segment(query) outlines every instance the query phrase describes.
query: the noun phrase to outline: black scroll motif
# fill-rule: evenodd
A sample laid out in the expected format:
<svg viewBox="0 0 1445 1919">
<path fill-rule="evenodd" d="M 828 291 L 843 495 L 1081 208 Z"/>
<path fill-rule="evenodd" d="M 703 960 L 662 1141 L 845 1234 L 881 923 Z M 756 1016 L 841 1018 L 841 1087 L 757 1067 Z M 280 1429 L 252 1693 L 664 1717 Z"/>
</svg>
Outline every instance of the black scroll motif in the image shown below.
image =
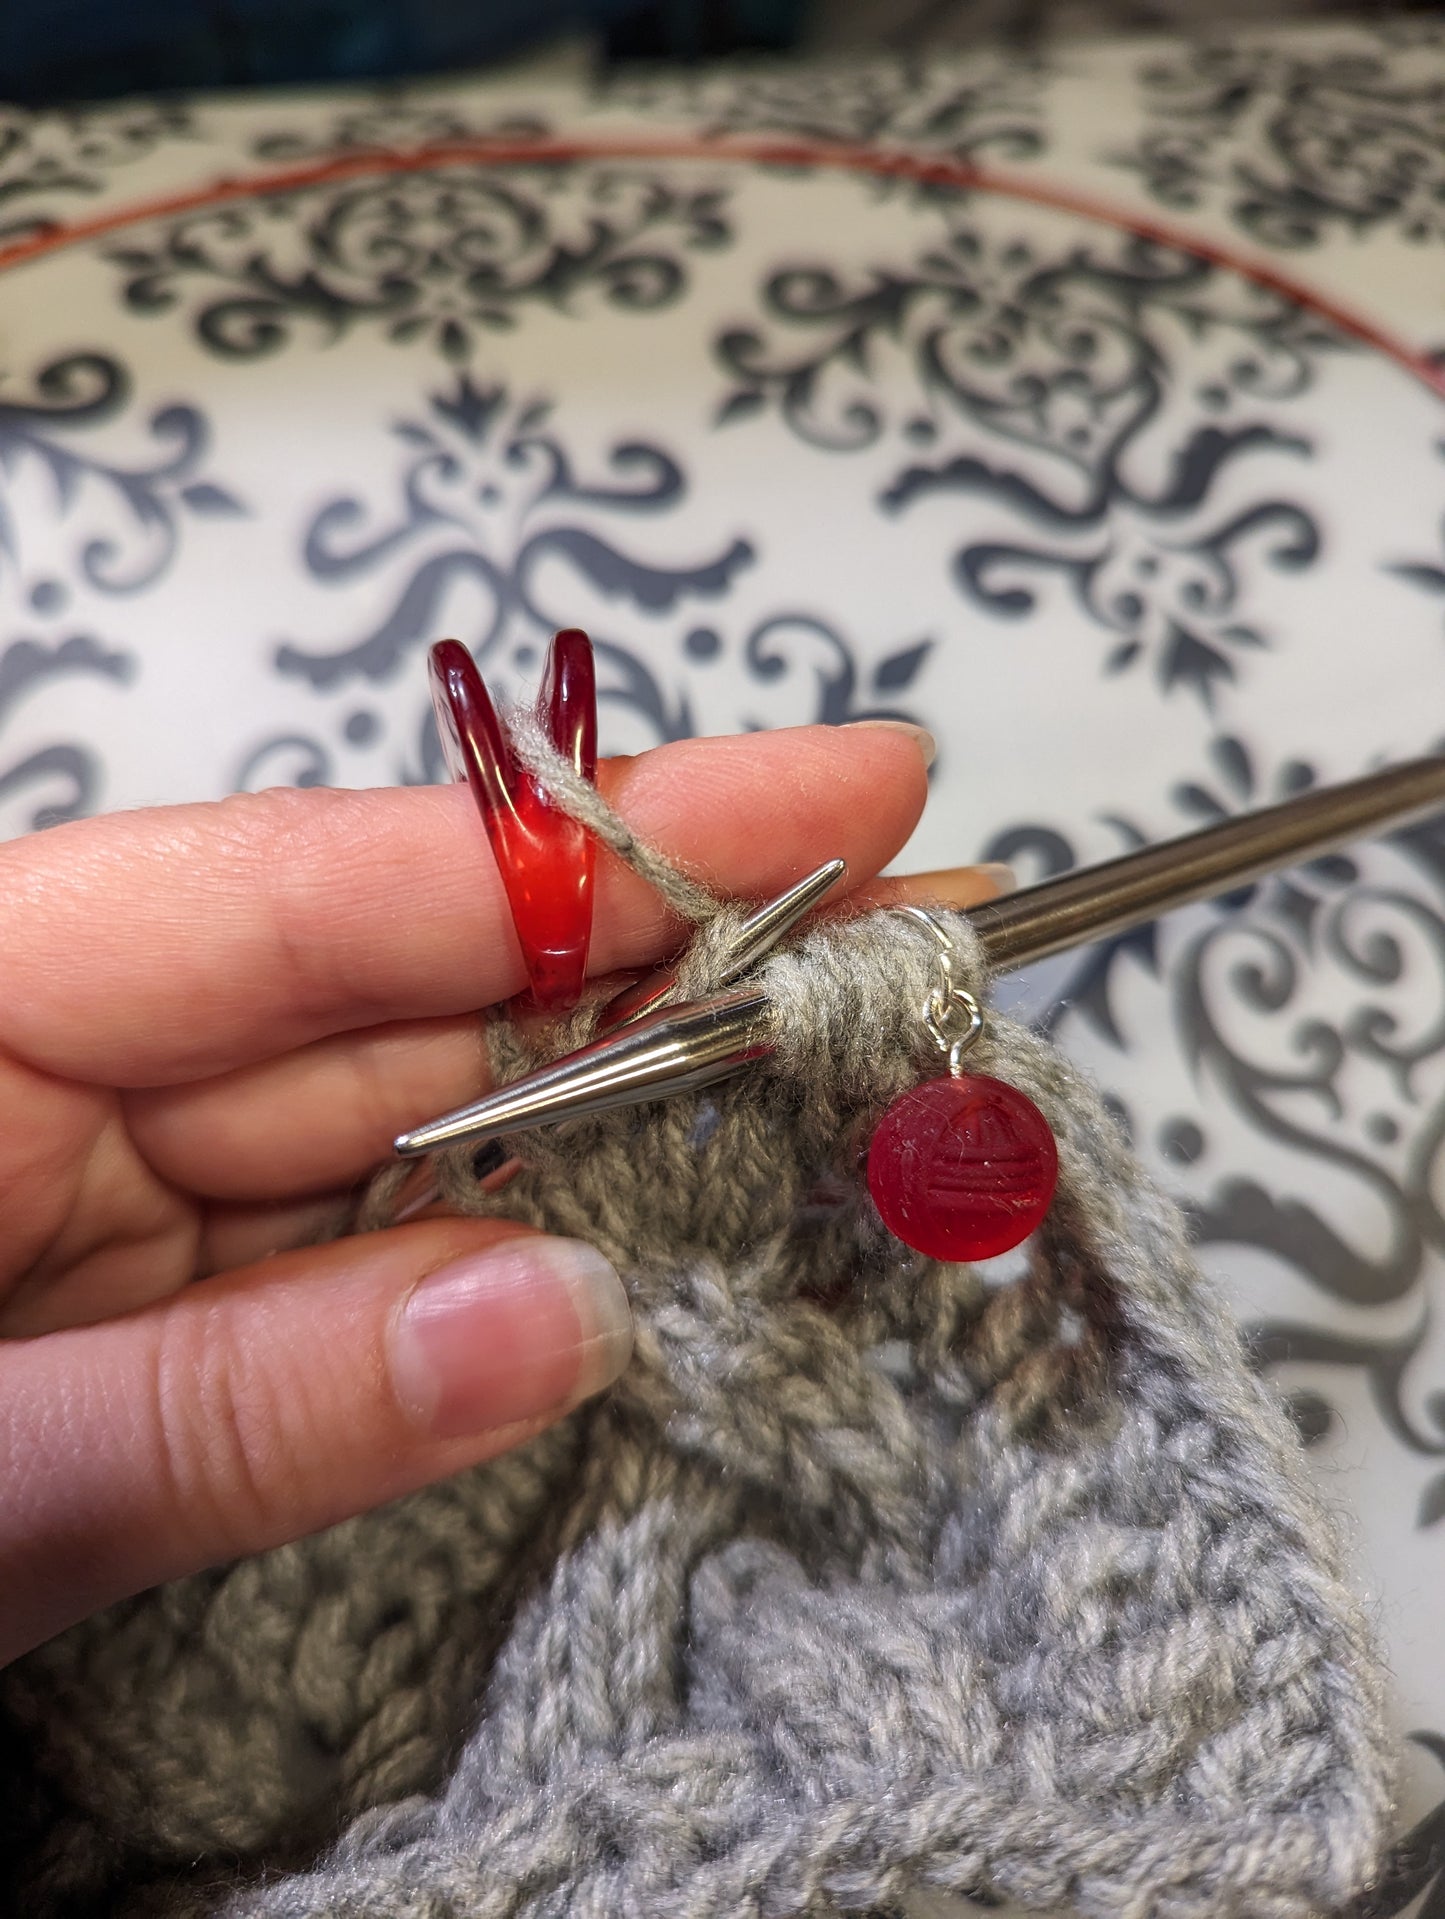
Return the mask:
<svg viewBox="0 0 1445 1919">
<path fill-rule="evenodd" d="M 180 100 L 142 100 L 41 112 L 0 105 L 0 245 L 50 231 L 87 198 L 101 192 L 113 171 L 147 155 L 163 142 L 187 137 L 194 131 L 191 110 Z"/>
<path fill-rule="evenodd" d="M 124 275 L 124 300 L 137 313 L 169 313 L 183 307 L 201 343 L 222 359 L 250 360 L 278 351 L 303 329 L 325 341 L 368 322 L 396 343 L 426 340 L 450 361 L 466 361 L 479 337 L 510 326 L 529 301 L 581 315 L 599 298 L 619 310 L 655 313 L 680 297 L 691 254 L 723 246 L 730 236 L 723 188 L 674 184 L 659 172 L 620 164 L 603 167 L 466 168 L 394 172 L 381 178 L 310 186 L 176 217 L 106 250 Z"/>
<path fill-rule="evenodd" d="M 22 398 L 0 381 L 0 733 L 17 708 L 68 677 L 87 674 L 124 685 L 135 675 L 135 657 L 82 625 L 110 602 L 151 588 L 170 569 L 187 521 L 243 511 L 237 498 L 201 473 L 210 440 L 205 419 L 195 407 L 176 403 L 155 409 L 145 424 L 153 455 L 137 460 L 113 458 L 100 434 L 123 417 L 132 402 L 132 382 L 121 362 L 101 352 L 79 352 L 45 365 Z M 91 811 L 99 793 L 101 767 L 91 747 L 66 739 L 8 761 L 0 750 L 0 803 L 7 809 L 21 793 L 44 796 L 20 825 L 41 826 Z"/>
<path fill-rule="evenodd" d="M 231 782 L 232 791 L 257 791 L 283 785 L 310 788 L 327 784 L 332 777 L 333 759 L 325 744 L 309 735 L 292 732 L 284 732 L 263 740 L 246 751 Z M 442 782 L 447 776 L 439 766 L 432 783 Z"/>
<path fill-rule="evenodd" d="M 1394 45 L 1379 35 L 1348 49 L 1282 40 L 1275 44 L 1243 40 L 1193 46 L 1142 66 L 1138 84 L 1148 123 L 1134 147 L 1107 157 L 1140 176 L 1148 191 L 1164 205 L 1186 211 L 1217 205 L 1254 238 L 1281 249 L 1313 246 L 1331 232 L 1362 233 L 1385 227 L 1411 243 L 1438 242 L 1445 234 L 1445 85 L 1438 64 L 1422 68 L 1407 36 Z"/>
<path fill-rule="evenodd" d="M 936 645 L 931 638 L 914 641 L 894 651 L 866 671 L 861 668 L 854 648 L 838 627 L 815 615 L 779 611 L 753 627 L 744 640 L 740 654 L 749 677 L 764 690 L 758 712 L 742 714 L 739 724 L 744 731 L 791 723 L 846 724 L 863 719 L 897 719 L 918 722 L 918 713 L 898 703 L 922 676 Z M 801 711 L 788 709 L 786 687 L 810 679 L 812 688 Z"/>
<path fill-rule="evenodd" d="M 1386 570 L 1418 590 L 1445 603 L 1445 520 L 1440 526 L 1440 560 L 1425 560 L 1417 555 L 1388 563 Z M 1445 455 L 1445 442 L 1441 442 L 1439 450 Z"/>
<path fill-rule="evenodd" d="M 881 268 L 847 282 L 829 267 L 792 266 L 772 276 L 762 294 L 768 325 L 724 332 L 715 350 L 735 383 L 719 408 L 722 424 L 775 408 L 799 438 L 830 452 L 896 447 L 898 464 L 878 503 L 892 514 L 942 494 L 966 496 L 1018 528 L 1010 537 L 967 541 L 954 553 L 953 576 L 962 593 L 998 617 L 1023 617 L 1036 609 L 1041 577 L 1058 578 L 1101 633 L 1101 669 L 1110 675 L 1146 666 L 1165 690 L 1184 685 L 1206 704 L 1271 637 L 1249 610 L 1250 585 L 1261 569 L 1301 570 L 1317 559 L 1321 535 L 1310 508 L 1292 496 L 1313 449 L 1288 416 L 1289 405 L 1311 388 L 1317 358 L 1345 343 L 1286 297 L 1152 242 L 1127 235 L 1045 254 L 1024 238 L 998 241 L 957 220 L 939 244 L 907 269 Z"/>
<path fill-rule="evenodd" d="M 605 751 L 628 750 L 697 733 L 703 709 L 711 726 L 736 730 L 871 718 L 912 719 L 936 649 L 932 634 L 904 634 L 879 657 L 817 608 L 794 604 L 740 616 L 731 605 L 735 582 L 757 562 L 756 542 L 737 533 L 701 536 L 687 527 L 688 483 L 680 462 L 653 441 L 631 440 L 611 445 L 599 470 L 573 452 L 547 402 L 516 403 L 501 387 L 482 388 L 460 374 L 451 388 L 432 396 L 426 412 L 394 426 L 391 444 L 403 454 L 386 508 L 340 493 L 311 517 L 302 542 L 303 567 L 315 584 L 347 588 L 364 579 L 384 610 L 376 624 L 341 644 L 281 643 L 276 655 L 277 672 L 323 694 L 354 694 L 387 682 L 443 631 L 466 639 L 500 697 L 511 698 L 536 672 L 545 638 L 590 604 Z M 256 748 L 236 778 L 244 786 L 294 764 L 304 778 L 329 778 L 327 750 L 311 738 L 291 734 Z M 428 717 L 424 719 L 398 776 L 411 781 L 445 778 Z M 384 723 L 369 705 L 338 717 L 347 744 L 370 748 Z"/>
<path fill-rule="evenodd" d="M 1044 91 L 1049 69 L 1039 56 L 1021 52 L 1006 58 L 973 57 L 965 63 L 942 58 L 876 55 L 868 59 L 794 67 L 778 63 L 736 64 L 691 75 L 656 72 L 640 77 L 628 72 L 603 84 L 602 102 L 628 106 L 653 118 L 684 117 L 706 135 L 753 132 L 829 142 L 879 143 L 937 152 L 960 160 L 1032 158 L 1046 151 L 1047 138 Z"/>
<path fill-rule="evenodd" d="M 707 671 L 730 661 L 760 690 L 755 706 L 745 693 L 738 711 L 724 719 L 730 730 L 747 731 L 798 724 L 840 725 L 866 719 L 894 719 L 922 723 L 921 707 L 909 702 L 935 650 L 931 638 L 906 644 L 869 667 L 862 662 L 857 644 L 839 626 L 815 613 L 780 610 L 733 636 L 725 618 L 691 626 L 661 648 L 613 638 L 594 638 L 603 751 L 649 745 L 696 735 L 696 695 L 702 692 Z M 312 740 L 287 735 L 257 750 L 268 756 L 264 769 L 249 763 L 239 785 L 258 783 L 261 769 L 272 779 L 280 767 L 303 767 L 298 783 L 310 784 L 326 777 L 324 749 Z M 418 722 L 413 750 L 399 772 L 403 784 L 438 784 L 449 778 L 429 709 Z M 513 683 L 508 667 L 533 675 L 541 657 L 540 635 L 513 648 L 500 673 L 489 662 L 488 681 L 507 694 Z M 709 702 L 709 717 L 717 718 L 717 707 Z"/>
<path fill-rule="evenodd" d="M 1200 1243 L 1252 1244 L 1308 1269 L 1315 1284 L 1349 1303 L 1368 1305 L 1400 1298 L 1420 1282 L 1427 1253 L 1445 1254 L 1445 1222 L 1438 1203 L 1445 1121 L 1438 1080 L 1445 1039 L 1445 990 L 1433 1018 L 1411 1029 L 1389 1003 L 1405 971 L 1404 951 L 1427 953 L 1432 977 L 1445 989 L 1445 922 L 1436 906 L 1402 887 L 1357 884 L 1333 899 L 1292 879 L 1270 889 L 1263 911 L 1210 929 L 1181 954 L 1172 977 L 1176 1016 L 1195 1076 L 1215 1084 L 1260 1139 L 1312 1156 L 1361 1215 L 1382 1215 L 1387 1229 L 1382 1247 L 1352 1246 L 1308 1203 L 1278 1194 L 1249 1175 L 1229 1178 L 1194 1213 Z M 1312 970 L 1334 974 L 1353 988 L 1353 1005 L 1331 1015 L 1312 1007 L 1308 986 Z M 1361 1111 L 1350 1087 L 1384 1078 L 1394 1090 Z"/>
<path fill-rule="evenodd" d="M 1197 1042 L 1196 1069 L 1219 1083 L 1262 1139 L 1311 1154 L 1358 1216 L 1384 1222 L 1368 1249 L 1349 1243 L 1308 1201 L 1280 1195 L 1247 1176 L 1226 1181 L 1193 1214 L 1202 1243 L 1254 1244 L 1296 1267 L 1349 1308 L 1375 1308 L 1421 1293 L 1413 1323 L 1401 1334 L 1271 1320 L 1253 1328 L 1253 1344 L 1262 1364 L 1360 1369 L 1387 1430 L 1410 1453 L 1438 1464 L 1420 1491 L 1415 1524 L 1430 1528 L 1445 1518 L 1445 1392 L 1419 1380 L 1433 1314 L 1425 1281 L 1445 1253 L 1445 1083 L 1445 818 L 1437 817 L 1391 837 L 1398 872 L 1387 881 L 1357 875 L 1354 861 L 1340 856 L 1271 884 L 1264 894 L 1265 916 L 1231 955 L 1232 972 L 1209 968 L 1211 933 L 1183 954 L 1175 1003 L 1184 1036 Z M 1262 1012 L 1292 1039 L 1290 1059 L 1243 1044 L 1219 989 L 1225 984 L 1249 1014 Z M 1324 1438 L 1337 1418 L 1326 1392 L 1309 1385 L 1290 1392 L 1292 1406 L 1307 1442 Z M 1308 1003 L 1311 973 L 1331 976 L 1328 1013 Z"/>
<path fill-rule="evenodd" d="M 697 601 L 717 599 L 755 555 L 740 537 L 681 564 L 642 557 L 624 540 L 621 526 L 670 514 L 685 496 L 683 470 L 663 448 L 637 439 L 612 446 L 603 475 L 584 475 L 550 423 L 549 403 L 514 404 L 502 388 L 480 388 L 463 374 L 449 391 L 432 396 L 426 415 L 403 421 L 393 431 L 404 452 L 397 511 L 379 523 L 355 495 L 340 495 L 324 504 L 307 529 L 302 558 L 313 580 L 343 584 L 369 574 L 386 583 L 387 610 L 378 624 L 354 642 L 323 650 L 287 641 L 277 652 L 277 670 L 320 689 L 391 678 L 411 652 L 443 631 L 442 608 L 460 601 L 468 623 L 460 636 L 507 678 L 508 654 L 571 622 L 569 598 L 579 584 L 625 606 L 630 617 L 679 613 Z M 599 655 L 614 677 L 601 691 L 647 708 L 659 735 L 672 738 L 694 730 L 694 716 L 687 706 L 668 706 L 655 679 L 617 642 L 599 632 Z"/>
<path fill-rule="evenodd" d="M 1083 954 L 1044 1022 L 1059 1034 L 1078 1021 L 1121 1055 L 1120 1088 L 1128 1087 L 1126 1025 L 1142 1003 L 1140 969 L 1155 981 L 1169 1009 L 1190 1079 L 1210 1096 L 1184 1116 L 1153 1118 L 1150 1140 L 1173 1170 L 1168 1177 L 1201 1248 L 1253 1248 L 1305 1280 L 1330 1306 L 1308 1324 L 1268 1318 L 1252 1327 L 1252 1347 L 1262 1367 L 1310 1366 L 1307 1386 L 1286 1381 L 1287 1395 L 1306 1443 L 1319 1443 L 1335 1426 L 1328 1368 L 1362 1371 L 1387 1431 L 1413 1456 L 1438 1463 L 1420 1492 L 1416 1525 L 1430 1528 L 1445 1519 L 1445 1393 L 1421 1378 L 1432 1321 L 1427 1282 L 1445 1254 L 1445 817 L 1436 815 L 1356 855 L 1326 855 L 1215 902 L 1200 929 L 1167 944 L 1157 926 L 1139 929 Z M 1174 791 L 1182 826 L 1197 827 L 1305 790 L 1315 781 L 1312 767 L 1294 760 L 1264 780 L 1244 743 L 1222 735 L 1212 743 L 1210 772 Z M 1035 826 L 998 837 L 987 852 L 1060 869 L 1074 863 L 1073 846 Z M 1209 1112 L 1218 1100 L 1258 1147 L 1258 1166 L 1213 1160 Z M 1143 838 L 1126 820 L 1111 820 L 1123 847 Z M 1394 1308 L 1378 1330 L 1360 1318 Z M 1122 1113 L 1140 1139 L 1141 1114 Z"/>
<path fill-rule="evenodd" d="M 551 128 L 537 113 L 478 112 L 476 99 L 449 99 L 394 86 L 382 86 L 355 98 L 349 94 L 327 114 L 321 102 L 309 99 L 294 125 L 275 127 L 254 137 L 249 147 L 254 158 L 274 162 L 293 162 L 361 152 L 402 152 L 479 139 L 518 140 L 545 136 Z"/>
<path fill-rule="evenodd" d="M 1166 971 L 1155 926 L 1103 943 L 1084 957 L 1050 1023 L 1077 1016 L 1119 1049 L 1125 1044 L 1114 1009 L 1126 955 L 1164 981 L 1184 1057 L 1197 1081 L 1221 1093 L 1255 1138 L 1328 1173 L 1333 1190 L 1359 1201 L 1354 1210 L 1382 1222 L 1375 1248 L 1352 1245 L 1305 1199 L 1279 1194 L 1249 1175 L 1228 1175 L 1186 1201 L 1199 1244 L 1243 1244 L 1267 1250 L 1344 1304 L 1366 1307 L 1401 1299 L 1419 1284 L 1427 1258 L 1445 1254 L 1441 1185 L 1445 1145 L 1445 816 L 1395 833 L 1386 843 L 1391 875 L 1383 881 L 1343 853 L 1324 856 L 1219 900 L 1205 927 L 1172 953 Z M 1316 776 L 1307 764 L 1292 761 L 1266 786 L 1242 742 L 1225 736 L 1213 743 L 1214 779 L 1182 782 L 1173 795 L 1187 828 L 1203 825 L 1308 789 Z M 1166 1157 L 1183 1169 L 1200 1160 L 1209 1142 L 1196 1121 L 1174 1128 L 1164 1143 Z M 1316 1007 L 1310 988 L 1327 975 L 1330 991 Z"/>
<path fill-rule="evenodd" d="M 1304 1363 L 1318 1367 L 1344 1366 L 1361 1369 L 1368 1383 L 1373 1401 L 1392 1437 L 1414 1454 L 1440 1462 L 1440 1470 L 1423 1486 L 1415 1521 L 1422 1530 L 1445 1520 L 1445 1391 L 1437 1388 L 1424 1392 L 1422 1411 L 1412 1411 L 1407 1394 L 1407 1372 L 1419 1357 L 1432 1326 L 1427 1310 L 1405 1334 L 1391 1338 L 1369 1337 L 1279 1321 L 1265 1321 L 1250 1330 L 1250 1350 L 1261 1365 L 1273 1367 Z M 1318 1444 L 1333 1428 L 1337 1415 L 1324 1394 L 1311 1388 L 1298 1388 L 1288 1396 L 1292 1412 L 1307 1444 Z"/>
</svg>

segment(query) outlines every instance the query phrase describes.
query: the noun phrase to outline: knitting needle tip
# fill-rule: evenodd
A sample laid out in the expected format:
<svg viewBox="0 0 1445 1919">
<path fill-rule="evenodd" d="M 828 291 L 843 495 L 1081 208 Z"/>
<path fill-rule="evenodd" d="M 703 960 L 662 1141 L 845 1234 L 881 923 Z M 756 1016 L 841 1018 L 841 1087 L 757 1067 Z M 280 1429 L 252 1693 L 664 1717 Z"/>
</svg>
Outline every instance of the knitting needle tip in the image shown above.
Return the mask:
<svg viewBox="0 0 1445 1919">
<path fill-rule="evenodd" d="M 776 1044 L 776 1015 L 767 996 L 753 987 L 736 989 L 652 1013 L 481 1099 L 397 1137 L 393 1150 L 402 1158 L 416 1157 L 465 1140 L 476 1145 L 503 1135 L 702 1088 L 772 1054 Z"/>
</svg>

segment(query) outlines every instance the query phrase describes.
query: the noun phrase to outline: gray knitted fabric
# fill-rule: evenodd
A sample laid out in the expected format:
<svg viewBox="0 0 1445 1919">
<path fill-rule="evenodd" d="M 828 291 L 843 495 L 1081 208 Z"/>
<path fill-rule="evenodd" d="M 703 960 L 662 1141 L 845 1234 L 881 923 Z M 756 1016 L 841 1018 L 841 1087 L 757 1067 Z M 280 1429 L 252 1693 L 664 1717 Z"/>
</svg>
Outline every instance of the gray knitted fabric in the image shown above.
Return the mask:
<svg viewBox="0 0 1445 1919">
<path fill-rule="evenodd" d="M 636 1360 L 611 1396 L 528 1449 L 318 1538 L 134 1600 L 78 1628 L 9 1671 L 0 1694 L 9 1740 L 9 1885 L 25 1913 L 247 1914 L 282 1919 L 810 1919 L 895 1909 L 912 1888 L 977 1891 L 1111 1919 L 1277 1919 L 1331 1910 L 1370 1879 L 1389 1810 L 1377 1667 L 1288 1424 L 1192 1262 L 1178 1213 L 1145 1179 L 1095 1092 L 1035 1034 L 994 1018 L 969 1063 L 1014 1081 L 1040 1103 L 1060 1142 L 1059 1195 L 1022 1276 L 1007 1283 L 915 1256 L 881 1229 L 856 1170 L 859 1145 L 889 1097 L 938 1065 L 918 1016 L 936 967 L 928 933 L 887 913 L 826 924 L 763 965 L 786 1036 L 777 1060 L 718 1091 L 526 1137 L 524 1171 L 499 1194 L 482 1194 L 464 1152 L 441 1163 L 452 1201 L 594 1240 L 624 1272 L 639 1318 Z M 517 1033 L 496 1026 L 499 1064 L 514 1073 L 531 1057 Z M 975 989 L 985 986 L 965 921 L 953 920 Z M 714 935 L 702 934 L 689 969 L 705 985 Z M 364 1224 L 383 1220 L 393 1182 L 381 1180 Z"/>
</svg>

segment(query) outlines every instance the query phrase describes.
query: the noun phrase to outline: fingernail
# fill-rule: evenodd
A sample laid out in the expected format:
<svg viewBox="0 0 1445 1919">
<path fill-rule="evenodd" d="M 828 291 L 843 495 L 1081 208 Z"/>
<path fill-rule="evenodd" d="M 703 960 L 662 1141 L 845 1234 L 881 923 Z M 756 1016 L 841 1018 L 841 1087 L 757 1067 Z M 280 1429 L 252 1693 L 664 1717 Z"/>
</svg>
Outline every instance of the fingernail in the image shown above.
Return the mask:
<svg viewBox="0 0 1445 1919">
<path fill-rule="evenodd" d="M 1010 864 L 998 862 L 981 863 L 976 869 L 979 873 L 988 877 L 996 886 L 1001 895 L 1018 889 L 1018 875 Z"/>
<path fill-rule="evenodd" d="M 907 734 L 914 738 L 922 755 L 925 767 L 931 766 L 935 758 L 937 749 L 934 735 L 922 726 L 908 721 L 885 718 L 857 720 L 848 724 L 861 727 L 885 728 Z"/>
<path fill-rule="evenodd" d="M 389 1355 L 393 1386 L 399 1402 L 417 1425 L 438 1438 L 461 1437 L 567 1409 L 612 1384 L 627 1364 L 632 1345 L 632 1322 L 627 1298 L 616 1271 L 596 1249 L 578 1240 L 525 1235 L 429 1274 L 412 1292 L 392 1326 Z"/>
</svg>

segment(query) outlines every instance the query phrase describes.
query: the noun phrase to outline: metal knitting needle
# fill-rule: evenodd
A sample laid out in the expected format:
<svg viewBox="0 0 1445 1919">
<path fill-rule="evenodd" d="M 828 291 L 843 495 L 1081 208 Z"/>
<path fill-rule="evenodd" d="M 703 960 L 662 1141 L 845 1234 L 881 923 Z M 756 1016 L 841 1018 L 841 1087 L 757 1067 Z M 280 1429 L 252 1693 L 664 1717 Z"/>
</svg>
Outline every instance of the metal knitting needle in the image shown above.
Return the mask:
<svg viewBox="0 0 1445 1919">
<path fill-rule="evenodd" d="M 673 965 L 654 970 L 620 992 L 604 1007 L 598 1026 L 604 1035 L 626 1026 L 629 1044 L 601 1039 L 555 1063 L 563 1072 L 569 1113 L 591 1112 L 698 1088 L 737 1070 L 750 1057 L 745 1036 L 730 1018 L 726 994 L 709 998 L 702 1023 L 691 1023 L 684 1017 L 663 1029 L 660 1014 L 675 993 L 677 969 Z M 846 861 L 834 857 L 743 920 L 722 958 L 720 984 L 725 987 L 756 963 L 846 875 Z M 489 1108 L 496 1095 L 458 1110 L 394 1142 L 397 1153 L 411 1157 L 472 1136 L 482 1107 Z M 547 1068 L 506 1089 L 520 1096 L 507 1109 L 540 1116 L 522 1122 L 523 1128 L 546 1123 L 553 1068 Z M 400 1218 L 410 1216 L 437 1197 L 430 1186 L 411 1199 Z M 479 1142 L 500 1129 L 484 1118 Z M 588 1064 L 593 1053 L 601 1057 L 600 1071 L 594 1075 Z"/>
<path fill-rule="evenodd" d="M 740 924 L 726 953 L 718 983 L 721 988 L 732 984 L 778 943 L 847 873 L 846 861 L 834 857 L 773 900 L 760 906 Z M 678 968 L 674 965 L 657 968 L 615 996 L 604 1008 L 597 1023 L 600 1034 L 633 1022 L 671 1001 L 675 994 Z"/>
<path fill-rule="evenodd" d="M 991 969 L 1007 972 L 1092 940 L 1112 936 L 1175 908 L 1222 893 L 1368 834 L 1399 827 L 1445 806 L 1445 757 L 1432 756 L 1298 798 L 1026 889 L 974 909 L 968 915 Z M 462 1140 L 480 1142 L 568 1119 L 701 1088 L 770 1055 L 776 1048 L 776 1015 L 766 995 L 758 988 L 736 987 L 707 999 L 656 1011 L 466 1107 L 403 1134 L 394 1142 L 397 1154 L 412 1158 Z"/>
</svg>

